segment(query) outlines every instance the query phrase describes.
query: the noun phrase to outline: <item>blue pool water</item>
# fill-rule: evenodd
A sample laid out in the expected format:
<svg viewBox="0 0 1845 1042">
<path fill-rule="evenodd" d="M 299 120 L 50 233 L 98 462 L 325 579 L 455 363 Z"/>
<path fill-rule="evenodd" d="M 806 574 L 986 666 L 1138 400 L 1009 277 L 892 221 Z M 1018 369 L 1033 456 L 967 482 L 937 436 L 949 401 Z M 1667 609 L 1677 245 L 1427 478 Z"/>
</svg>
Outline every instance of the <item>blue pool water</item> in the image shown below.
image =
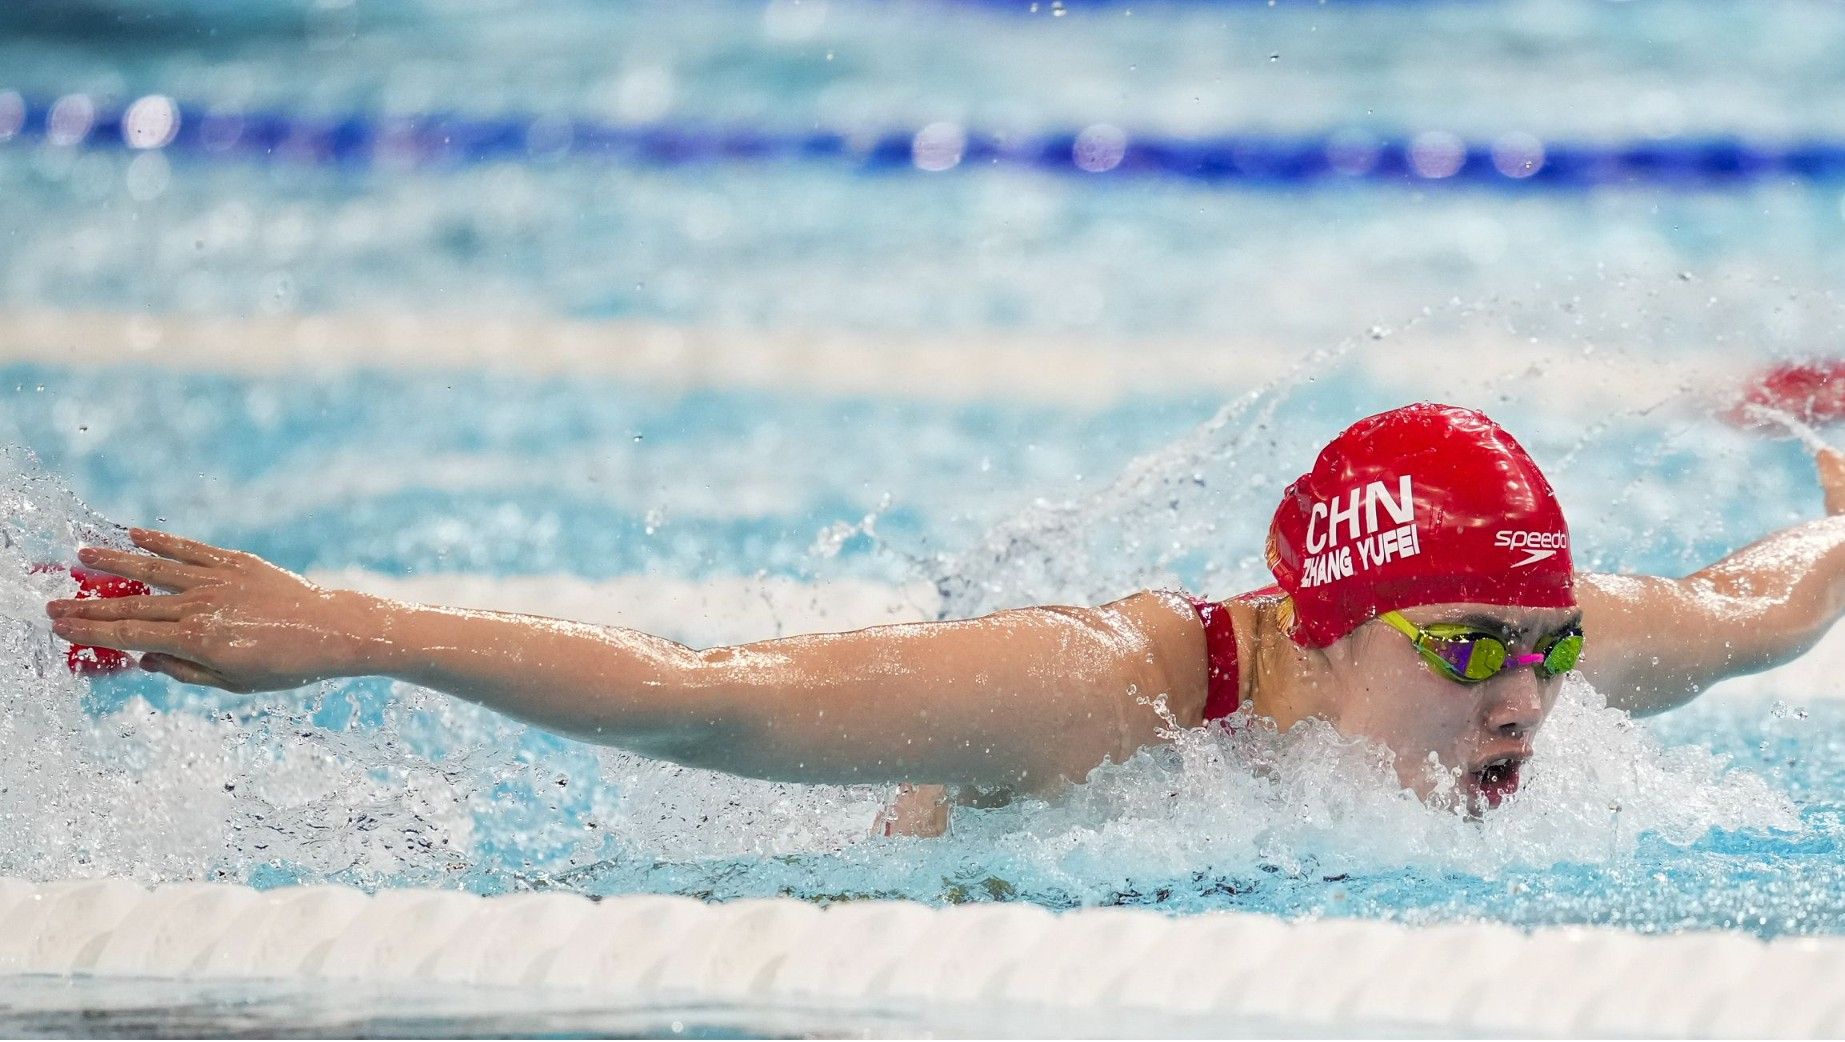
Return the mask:
<svg viewBox="0 0 1845 1042">
<path fill-rule="evenodd" d="M 1019 169 L 885 170 L 792 161 L 636 166 L 559 158 L 399 168 L 0 140 L 0 325 L 0 425 L 8 535 L 60 540 L 72 516 L 161 525 L 313 572 L 504 582 L 560 575 L 645 597 L 643 581 L 708 583 L 915 584 L 953 615 L 1041 601 L 1093 601 L 1160 584 L 1228 594 L 1261 582 L 1260 540 L 1276 494 L 1346 422 L 1413 397 L 1458 400 L 1490 410 L 1547 466 L 1570 511 L 1579 562 L 1598 569 L 1681 574 L 1820 508 L 1803 447 L 1725 425 L 1709 377 L 1788 355 L 1837 353 L 1842 185 L 1817 178 L 1691 189 L 1495 190 L 1376 180 L 1307 188 L 1092 179 Z M 1388 790 L 1373 756 L 1325 734 L 1199 734 L 1104 772 L 1064 800 L 961 813 L 941 841 L 869 838 L 884 791 L 742 782 L 564 742 L 420 691 L 369 678 L 256 699 L 214 695 L 138 674 L 81 682 L 48 667 L 43 633 L 8 623 L 0 714 L 0 876 L 89 876 L 690 894 L 1142 905 L 1179 915 L 1219 909 L 1428 922 L 1603 923 L 1649 932 L 1718 927 L 1763 935 L 1845 932 L 1845 705 L 1834 685 L 1714 696 L 1656 720 L 1632 723 L 1572 686 L 1517 800 L 1479 825 L 1446 818 Z M 1838 63 L 1845 9 L 1806 0 L 1648 5 L 1587 2 L 1072 5 L 1064 15 L 976 3 L 555 4 L 404 3 L 114 6 L 99 24 L 32 2 L 0 14 L 0 90 L 121 105 L 145 94 L 294 113 L 549 113 L 617 123 L 913 128 L 940 122 L 1025 133 L 1109 124 L 1147 133 L 1533 134 L 1612 143 L 1687 137 L 1845 139 Z M 848 390 L 709 375 L 687 390 L 625 377 L 619 336 L 583 372 L 474 367 L 437 338 L 411 362 L 325 370 L 289 343 L 255 338 L 210 365 L 160 365 L 167 344 L 105 366 L 46 331 L 96 315 L 233 321 L 258 332 L 330 315 L 348 340 L 405 315 L 511 318 L 530 328 L 669 326 L 744 347 L 756 336 L 844 336 L 867 374 Z M 1019 393 L 957 393 L 874 377 L 890 354 L 940 345 L 977 368 L 989 343 L 1045 352 Z M 1059 372 L 1065 346 L 1140 365 L 1134 389 L 1077 387 Z M 665 636 L 702 644 L 723 626 L 692 612 L 668 618 Z M 1248 379 L 1191 378 L 1198 358 L 1248 364 Z M 1280 782 L 1250 774 L 1260 761 L 1287 765 Z"/>
<path fill-rule="evenodd" d="M 929 176 L 780 161 L 661 170 L 538 158 L 457 169 L 378 169 L 13 146 L 0 164 L 0 214 L 12 232 L 0 295 L 8 304 L 143 308 L 194 313 L 481 310 L 513 314 L 658 317 L 680 323 L 958 332 L 1011 329 L 1135 337 L 1190 335 L 1315 348 L 1451 299 L 1561 299 L 1560 283 L 1595 273 L 1748 274 L 1815 295 L 1840 285 L 1840 184 L 1770 181 L 1721 190 L 1455 191 L 1436 181 L 1348 185 L 1312 192 L 1219 189 L 1174 178 L 1119 182 L 967 167 Z M 1746 141 L 1843 137 L 1835 62 L 1845 15 L 1809 0 L 1646 5 L 1560 0 L 1501 3 L 1162 3 L 1029 18 L 979 4 L 787 3 L 560 5 L 516 13 L 487 4 L 280 5 L 261 16 L 196 6 L 195 21 L 227 20 L 222 42 L 134 31 L 151 13 L 100 39 L 50 31 L 23 13 L 0 39 L 1 87 L 44 99 L 75 93 L 117 106 L 154 92 L 197 106 L 317 114 L 507 113 L 677 125 L 902 130 L 938 123 L 1035 133 L 1105 124 L 1136 133 L 1453 134 L 1484 142 L 1512 132 L 1604 144 L 1732 134 Z"/>
<path fill-rule="evenodd" d="M 55 876 L 65 870 L 274 882 L 331 879 L 364 885 L 463 885 L 489 892 L 556 885 L 593 893 L 651 891 L 719 896 L 903 896 L 929 901 L 1021 899 L 1052 905 L 1139 903 L 1174 912 L 1230 907 L 1289 915 L 1351 914 L 1429 921 L 1484 917 L 1522 923 L 1613 922 L 1651 931 L 1714 925 L 1771 934 L 1839 930 L 1840 705 L 1807 691 L 1702 704 L 1633 729 L 1580 690 L 1553 726 L 1557 792 L 1546 793 L 1543 758 L 1522 804 L 1481 829 L 1408 804 L 1366 778 L 1367 758 L 1326 739 L 1293 748 L 1302 777 L 1278 789 L 1245 776 L 1248 761 L 1283 753 L 1218 735 L 1128 763 L 1060 804 L 963 813 L 946 841 L 872 841 L 864 835 L 882 792 L 744 783 L 579 747 L 378 680 L 342 681 L 276 700 L 211 696 L 136 673 L 80 688 L 54 676 L 27 689 L 133 722 L 125 741 L 161 800 L 80 787 L 29 813 L 38 821 L 93 815 L 113 828 L 59 847 L 23 843 L 10 853 L 16 871 Z M 1185 478 L 1186 497 L 1104 512 L 1078 475 L 1159 470 L 1157 456 L 1210 413 L 1210 403 L 1180 399 L 1088 411 L 710 392 L 654 401 L 601 381 L 374 373 L 303 380 L 15 367 L 7 372 L 6 441 L 40 448 L 43 463 L 112 516 L 150 518 L 314 572 L 358 568 L 393 575 L 754 576 L 943 583 L 982 567 L 1001 584 L 996 603 L 1111 597 L 1123 573 L 1227 590 L 1258 582 L 1252 555 L 1273 479 L 1250 480 L 1269 460 L 1205 455 Z M 1585 558 L 1670 572 L 1811 508 L 1810 466 L 1797 449 L 1685 413 L 1669 428 L 1638 417 L 1593 440 L 1623 451 L 1583 453 L 1561 484 L 1588 487 L 1575 524 Z M 1057 555 L 1021 577 L 965 552 L 1043 491 L 1071 499 L 1074 529 L 1041 528 L 1028 553 Z M 1272 391 L 1287 458 L 1302 459 L 1338 400 L 1347 416 L 1372 407 L 1369 391 L 1334 373 L 1304 391 Z M 1693 527 L 1627 503 L 1597 504 L 1592 490 L 1659 480 L 1682 488 L 1688 459 L 1708 484 Z M 112 755 L 75 740 L 12 763 L 15 789 Z M 123 817 L 181 815 L 220 773 L 225 780 L 184 837 L 121 835 Z M 1512 406 L 1540 455 L 1563 455 L 1582 433 Z M 831 556 L 814 548 L 824 528 L 875 511 L 877 537 L 855 536 Z M 1168 518 L 1184 549 L 1127 545 L 1150 514 Z M 207 759 L 202 777 L 161 761 L 163 742 Z M 733 497 L 754 483 L 778 490 L 779 502 L 739 511 Z M 1377 787 L 1354 805 L 1331 791 Z M 407 783 L 423 802 L 402 806 L 395 789 Z M 185 403 L 180 412 L 135 406 L 137 401 Z M 84 432 L 61 426 L 72 414 L 94 420 Z M 697 642 L 695 618 L 671 637 Z"/>
</svg>

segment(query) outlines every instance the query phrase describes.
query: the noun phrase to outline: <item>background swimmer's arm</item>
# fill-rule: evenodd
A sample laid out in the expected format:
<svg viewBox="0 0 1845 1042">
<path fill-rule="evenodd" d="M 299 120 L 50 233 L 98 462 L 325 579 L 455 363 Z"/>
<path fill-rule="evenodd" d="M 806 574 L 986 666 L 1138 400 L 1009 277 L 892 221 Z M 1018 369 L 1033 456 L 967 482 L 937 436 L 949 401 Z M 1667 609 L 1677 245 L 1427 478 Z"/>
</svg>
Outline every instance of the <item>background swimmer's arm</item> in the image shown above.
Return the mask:
<svg viewBox="0 0 1845 1042">
<path fill-rule="evenodd" d="M 1018 609 L 967 621 L 877 627 L 700 651 L 644 633 L 527 616 L 410 605 L 319 587 L 255 557 L 137 529 L 135 542 L 160 556 L 86 549 L 84 563 L 175 591 L 173 595 L 53 602 L 54 630 L 73 642 L 144 651 L 143 665 L 186 681 L 246 692 L 291 687 L 336 676 L 383 674 L 444 691 L 555 731 L 691 765 L 772 779 L 808 782 L 930 781 L 1037 788 L 1083 777 L 1106 758 L 1121 759 L 1157 737 L 1161 720 L 1136 697 L 1158 695 L 1177 682 L 1203 687 L 1202 635 L 1188 607 L 1167 594 L 1139 594 L 1100 608 L 1050 607 Z M 1174 662 L 1184 674 L 1169 681 L 1163 667 Z"/>
<path fill-rule="evenodd" d="M 1615 705 L 1641 715 L 1677 708 L 1720 680 L 1781 665 L 1813 647 L 1845 612 L 1845 454 L 1825 449 L 1816 459 L 1829 517 L 1778 532 L 1683 579 L 1597 575 L 1583 575 L 1579 593 L 1587 638 L 1582 666 L 1585 676 Z"/>
</svg>

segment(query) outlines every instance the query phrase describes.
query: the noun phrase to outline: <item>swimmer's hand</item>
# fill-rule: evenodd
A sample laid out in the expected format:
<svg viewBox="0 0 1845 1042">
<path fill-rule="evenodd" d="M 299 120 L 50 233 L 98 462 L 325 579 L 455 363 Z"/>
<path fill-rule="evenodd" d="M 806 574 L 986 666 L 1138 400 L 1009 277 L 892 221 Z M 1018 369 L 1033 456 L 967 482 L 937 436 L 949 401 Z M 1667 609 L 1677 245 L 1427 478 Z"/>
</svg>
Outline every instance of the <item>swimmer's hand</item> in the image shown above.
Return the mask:
<svg viewBox="0 0 1845 1042">
<path fill-rule="evenodd" d="M 1845 452 L 1832 448 L 1823 448 L 1816 452 L 1815 459 L 1819 478 L 1824 494 L 1825 510 L 1832 516 L 1845 515 Z"/>
<path fill-rule="evenodd" d="M 78 551 L 83 566 L 141 581 L 167 593 L 117 598 L 49 601 L 47 608 L 55 635 L 73 643 L 142 652 L 141 667 L 182 681 L 242 693 L 287 689 L 350 673 L 363 656 L 365 624 L 376 602 L 358 593 L 325 590 L 256 556 L 138 527 L 130 530 L 131 540 L 147 554 L 92 546 Z"/>
</svg>

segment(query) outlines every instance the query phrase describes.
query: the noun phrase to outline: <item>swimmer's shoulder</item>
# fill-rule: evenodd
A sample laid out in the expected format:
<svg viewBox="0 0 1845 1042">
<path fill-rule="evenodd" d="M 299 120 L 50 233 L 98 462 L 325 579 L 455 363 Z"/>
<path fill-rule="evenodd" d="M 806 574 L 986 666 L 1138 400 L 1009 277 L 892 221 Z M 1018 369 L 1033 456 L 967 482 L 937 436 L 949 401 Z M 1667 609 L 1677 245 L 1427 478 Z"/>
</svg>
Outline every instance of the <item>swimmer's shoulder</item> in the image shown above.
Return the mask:
<svg viewBox="0 0 1845 1042">
<path fill-rule="evenodd" d="M 1211 608 L 1227 611 L 1232 621 L 1242 693 L 1246 697 L 1254 687 L 1254 634 L 1272 629 L 1284 609 L 1285 593 L 1273 585 L 1215 601 L 1181 589 L 1165 588 L 1150 589 L 1107 605 L 1135 619 L 1161 666 L 1168 708 L 1177 724 L 1190 727 L 1203 724 L 1209 686 L 1210 644 L 1201 614 Z"/>
</svg>

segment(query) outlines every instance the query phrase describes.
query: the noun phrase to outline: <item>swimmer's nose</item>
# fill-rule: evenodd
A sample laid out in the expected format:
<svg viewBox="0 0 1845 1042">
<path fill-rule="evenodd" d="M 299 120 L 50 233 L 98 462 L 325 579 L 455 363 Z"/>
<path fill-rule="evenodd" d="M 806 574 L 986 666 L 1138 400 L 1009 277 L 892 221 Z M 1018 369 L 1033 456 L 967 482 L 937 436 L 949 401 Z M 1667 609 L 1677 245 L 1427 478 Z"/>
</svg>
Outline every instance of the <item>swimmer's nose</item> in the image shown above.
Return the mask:
<svg viewBox="0 0 1845 1042">
<path fill-rule="evenodd" d="M 1533 671 L 1523 669 L 1517 673 L 1500 678 L 1492 697 L 1487 701 L 1485 725 L 1492 733 L 1516 738 L 1531 733 L 1540 725 L 1544 712 L 1544 690 Z"/>
</svg>

